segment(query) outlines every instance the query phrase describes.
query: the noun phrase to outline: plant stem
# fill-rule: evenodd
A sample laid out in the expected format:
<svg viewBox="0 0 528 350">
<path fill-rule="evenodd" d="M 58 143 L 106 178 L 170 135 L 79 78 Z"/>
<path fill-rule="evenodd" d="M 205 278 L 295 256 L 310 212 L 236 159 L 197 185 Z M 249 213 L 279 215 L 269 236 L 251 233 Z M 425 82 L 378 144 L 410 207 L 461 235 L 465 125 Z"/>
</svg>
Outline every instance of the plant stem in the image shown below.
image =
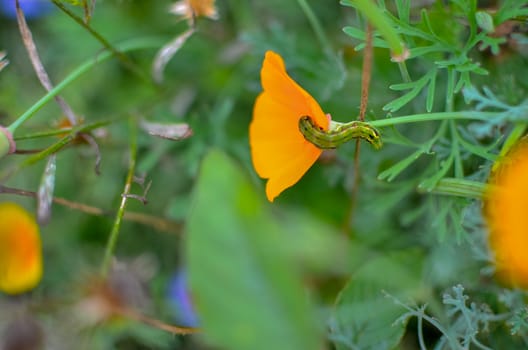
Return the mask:
<svg viewBox="0 0 528 350">
<path fill-rule="evenodd" d="M 459 111 L 457 112 L 448 112 L 428 113 L 411 115 L 372 121 L 368 123 L 374 127 L 384 127 L 403 124 L 430 121 L 453 120 L 460 119 L 485 121 L 497 116 L 500 113 L 492 112 L 462 111 Z"/>
<path fill-rule="evenodd" d="M 107 277 L 111 266 L 112 259 L 117 243 L 120 228 L 125 211 L 125 209 L 128 197 L 133 180 L 135 169 L 137 154 L 137 125 L 135 120 L 129 118 L 129 135 L 130 139 L 129 160 L 129 169 L 125 183 L 124 190 L 122 194 L 121 202 L 111 231 L 107 242 L 101 270 L 101 274 L 105 279 Z"/>
<path fill-rule="evenodd" d="M 398 62 L 398 66 L 400 71 L 400 73 L 404 82 L 411 82 L 410 74 L 409 74 L 405 61 L 401 61 L 403 62 Z"/>
<path fill-rule="evenodd" d="M 124 55 L 122 51 L 113 47 L 107 40 L 90 26 L 86 20 L 86 22 L 81 18 L 71 11 L 61 2 L 57 0 L 52 0 L 53 4 L 65 13 L 82 27 L 86 30 L 97 40 L 109 51 L 127 68 L 143 80 L 148 83 L 153 83 L 151 79 L 149 79 L 148 75 L 143 72 L 139 68 L 128 56 Z"/>
<path fill-rule="evenodd" d="M 405 55 L 405 46 L 394 28 L 389 23 L 386 16 L 372 0 L 350 0 L 350 3 L 354 5 L 373 25 L 379 32 L 387 42 L 391 51 L 392 58 L 399 57 L 403 58 Z"/>
<path fill-rule="evenodd" d="M 7 128 L 13 135 L 18 127 L 28 120 L 47 103 L 80 76 L 85 73 L 98 64 L 103 62 L 113 56 L 113 53 L 108 51 L 104 51 L 81 65 L 33 105 L 16 120 L 10 125 Z M 137 39 L 131 40 L 119 46 L 119 50 L 123 52 L 158 47 L 160 44 L 159 40 L 151 38 L 141 38 Z"/>
<path fill-rule="evenodd" d="M 90 131 L 110 124 L 118 121 L 122 118 L 116 118 L 114 119 L 103 120 L 95 122 L 83 124 L 79 124 L 75 126 L 49 130 L 27 134 L 15 137 L 15 141 L 43 138 L 55 136 L 60 135 L 66 135 L 72 133 L 77 133 Z"/>
<path fill-rule="evenodd" d="M 504 157 L 519 141 L 523 136 L 527 127 L 527 125 L 523 123 L 520 123 L 515 125 L 506 139 L 500 151 L 499 157 Z M 500 162 L 498 162 L 493 165 L 492 171 L 495 171 L 500 164 Z"/>
<path fill-rule="evenodd" d="M 159 231 L 178 235 L 181 234 L 182 228 L 182 224 L 179 222 L 151 215 L 146 213 L 127 211 L 123 215 L 123 220 L 137 223 L 151 227 Z M 99 216 L 110 216 L 116 214 L 112 211 L 103 209 L 82 203 L 69 200 L 65 198 L 54 196 L 52 200 L 54 204 L 62 205 L 72 210 L 76 210 L 90 215 Z M 38 193 L 30 191 L 0 185 L 0 194 L 15 195 L 36 198 Z"/>
<path fill-rule="evenodd" d="M 479 182 L 464 179 L 456 178 L 443 178 L 437 182 L 436 186 L 430 191 L 428 193 L 471 198 L 481 199 L 485 191 L 486 184 Z"/>
<path fill-rule="evenodd" d="M 63 134 L 68 133 L 68 134 L 58 141 L 52 145 L 38 153 L 28 158 L 20 164 L 19 169 L 24 167 L 35 163 L 58 151 L 75 139 L 78 134 L 84 132 L 88 132 L 92 130 L 97 129 L 110 124 L 116 120 L 114 120 L 105 120 L 92 123 L 88 124 L 82 124 L 75 127 L 69 131 L 63 131 Z"/>
<path fill-rule="evenodd" d="M 327 53 L 332 51 L 331 50 L 328 40 L 317 18 L 308 4 L 306 0 L 297 0 L 299 5 L 305 14 L 320 44 L 325 50 Z"/>
</svg>

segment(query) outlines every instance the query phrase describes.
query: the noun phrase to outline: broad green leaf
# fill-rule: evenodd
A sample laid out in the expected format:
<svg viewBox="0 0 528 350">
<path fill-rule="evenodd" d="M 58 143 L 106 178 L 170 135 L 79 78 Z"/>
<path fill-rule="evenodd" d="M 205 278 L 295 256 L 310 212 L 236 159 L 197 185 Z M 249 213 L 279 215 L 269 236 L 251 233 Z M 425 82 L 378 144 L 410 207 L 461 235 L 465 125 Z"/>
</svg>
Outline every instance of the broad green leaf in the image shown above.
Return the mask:
<svg viewBox="0 0 528 350">
<path fill-rule="evenodd" d="M 233 350 L 296 349 L 317 350 L 321 348 L 321 341 L 314 313 L 306 298 L 306 293 L 301 282 L 301 277 L 286 249 L 282 248 L 285 232 L 273 219 L 268 211 L 268 207 L 255 192 L 252 185 L 244 175 L 240 167 L 224 154 L 216 150 L 210 152 L 203 161 L 187 223 L 185 246 L 190 288 L 194 299 L 205 338 L 210 343 L 221 348 Z"/>
<path fill-rule="evenodd" d="M 351 267 L 360 263 L 364 254 L 365 248 L 358 244 L 351 245 L 344 235 L 334 227 L 323 223 L 315 218 L 312 214 L 302 211 L 287 210 L 281 220 L 281 226 L 286 230 L 282 246 L 286 249 L 286 253 L 294 258 L 296 263 L 302 266 L 303 271 L 311 275 L 315 274 L 336 275 L 350 273 Z"/>
<path fill-rule="evenodd" d="M 381 255 L 375 256 L 368 261 L 352 276 L 350 281 L 341 292 L 336 303 L 335 317 L 331 336 L 338 350 L 352 349 L 373 350 L 393 349 L 400 341 L 404 333 L 406 324 L 394 322 L 406 311 L 399 305 L 395 304 L 393 299 L 387 297 L 388 294 L 405 302 L 416 297 L 421 293 L 421 281 L 423 257 L 418 250 L 407 250 L 387 255 Z"/>
</svg>

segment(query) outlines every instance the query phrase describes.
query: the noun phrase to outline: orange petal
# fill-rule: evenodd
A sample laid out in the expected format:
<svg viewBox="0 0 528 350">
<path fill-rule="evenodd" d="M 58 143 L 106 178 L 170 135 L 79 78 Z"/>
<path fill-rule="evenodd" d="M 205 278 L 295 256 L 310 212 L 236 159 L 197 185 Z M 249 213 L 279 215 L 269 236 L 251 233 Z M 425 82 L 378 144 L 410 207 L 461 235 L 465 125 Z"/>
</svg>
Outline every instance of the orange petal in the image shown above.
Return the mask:
<svg viewBox="0 0 528 350">
<path fill-rule="evenodd" d="M 14 203 L 0 203 L 0 291 L 10 294 L 17 294 L 25 292 L 36 286 L 42 277 L 42 264 L 41 245 L 38 226 L 33 218 L 21 207 Z"/>
<path fill-rule="evenodd" d="M 303 116 L 311 116 L 321 128 L 328 130 L 329 121 L 316 101 L 294 81 L 286 73 L 284 63 L 281 57 L 272 51 L 268 51 L 265 56 L 261 74 L 262 85 L 264 90 L 257 98 L 255 103 L 252 122 L 250 126 L 249 134 L 253 164 L 259 176 L 268 180 L 266 188 L 267 198 L 271 201 L 285 189 L 295 184 L 313 164 L 320 155 L 322 151 L 314 145 L 305 140 L 298 127 L 299 119 Z"/>
<path fill-rule="evenodd" d="M 528 144 L 524 142 L 508 154 L 492 178 L 492 185 L 488 190 L 486 197 L 486 217 L 490 231 L 489 236 L 490 246 L 494 253 L 497 272 L 506 283 L 528 288 L 528 256 L 525 251 L 528 246 L 528 222 L 526 218 L 528 210 L 527 200 L 528 196 Z"/>
</svg>

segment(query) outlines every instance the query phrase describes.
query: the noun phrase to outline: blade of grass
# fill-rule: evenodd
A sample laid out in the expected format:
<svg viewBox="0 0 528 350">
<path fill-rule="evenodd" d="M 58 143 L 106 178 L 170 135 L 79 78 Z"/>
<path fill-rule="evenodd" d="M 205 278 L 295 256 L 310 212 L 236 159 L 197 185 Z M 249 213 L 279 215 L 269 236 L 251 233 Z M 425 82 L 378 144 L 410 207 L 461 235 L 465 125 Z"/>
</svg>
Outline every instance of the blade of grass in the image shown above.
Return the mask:
<svg viewBox="0 0 528 350">
<path fill-rule="evenodd" d="M 385 127 L 395 125 L 413 123 L 428 121 L 455 120 L 478 120 L 485 121 L 493 117 L 500 115 L 500 113 L 494 112 L 465 111 L 458 111 L 456 112 L 448 112 L 428 113 L 389 118 L 372 121 L 369 123 L 375 127 Z"/>
<path fill-rule="evenodd" d="M 129 151 L 129 168 L 119 208 L 116 215 L 114 223 L 107 241 L 106 247 L 101 268 L 101 273 L 104 278 L 106 278 L 110 270 L 112 260 L 117 242 L 122 221 L 125 211 L 126 204 L 127 202 L 134 176 L 137 154 L 137 124 L 135 120 L 129 118 L 129 136 L 130 140 Z"/>
<path fill-rule="evenodd" d="M 52 0 L 53 4 L 65 13 L 87 31 L 109 51 L 118 58 L 119 61 L 128 69 L 135 74 L 140 78 L 149 84 L 153 84 L 153 83 L 149 76 L 139 69 L 139 67 L 127 56 L 118 48 L 116 48 L 111 44 L 100 34 L 89 25 L 89 17 L 86 22 L 81 18 L 71 11 L 61 2 L 57 0 Z"/>
<path fill-rule="evenodd" d="M 75 80 L 95 66 L 107 60 L 113 56 L 113 52 L 105 51 L 82 64 L 75 70 L 69 74 L 66 78 L 57 85 L 33 105 L 10 125 L 7 128 L 13 135 L 18 127 L 28 120 L 47 103 Z M 160 40 L 153 38 L 141 38 L 131 40 L 119 46 L 119 49 L 123 52 L 152 48 L 157 48 L 160 44 Z"/>
</svg>

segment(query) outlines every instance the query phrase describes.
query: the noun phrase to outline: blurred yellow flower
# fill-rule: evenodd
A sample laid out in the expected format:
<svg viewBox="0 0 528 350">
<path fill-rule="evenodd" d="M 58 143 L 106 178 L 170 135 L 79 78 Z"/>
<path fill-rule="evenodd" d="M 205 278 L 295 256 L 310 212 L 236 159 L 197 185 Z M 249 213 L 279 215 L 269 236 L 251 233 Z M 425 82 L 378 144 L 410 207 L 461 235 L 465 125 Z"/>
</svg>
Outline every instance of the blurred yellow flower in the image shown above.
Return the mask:
<svg viewBox="0 0 528 350">
<path fill-rule="evenodd" d="M 35 287 L 41 279 L 43 270 L 41 247 L 41 243 L 39 233 L 39 229 L 33 217 L 20 206 L 14 203 L 0 203 L 0 291 L 9 294 L 17 294 L 25 292 Z"/>
<path fill-rule="evenodd" d="M 489 243 L 494 255 L 497 273 L 500 279 L 510 285 L 528 288 L 528 141 L 522 141 L 512 149 L 500 163 L 496 171 L 492 174 L 485 199 L 485 214 L 489 229 Z"/>
<path fill-rule="evenodd" d="M 249 137 L 252 159 L 255 170 L 260 177 L 268 180 L 266 187 L 266 194 L 269 201 L 273 201 L 281 192 L 295 184 L 314 163 L 323 151 L 305 139 L 299 128 L 299 120 L 304 116 L 310 116 L 322 130 L 328 130 L 330 121 L 314 98 L 300 86 L 287 74 L 284 63 L 280 55 L 267 50 L 261 71 L 261 80 L 263 91 L 257 98 L 254 106 L 253 117 L 249 130 Z"/>
</svg>

